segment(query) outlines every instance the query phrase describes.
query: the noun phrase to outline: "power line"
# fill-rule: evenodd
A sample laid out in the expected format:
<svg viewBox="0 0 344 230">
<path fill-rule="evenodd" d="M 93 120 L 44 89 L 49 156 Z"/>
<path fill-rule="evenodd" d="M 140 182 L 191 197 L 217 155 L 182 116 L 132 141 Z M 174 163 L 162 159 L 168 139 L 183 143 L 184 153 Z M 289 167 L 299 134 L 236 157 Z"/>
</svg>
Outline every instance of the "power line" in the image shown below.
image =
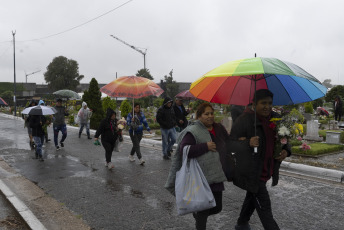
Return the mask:
<svg viewBox="0 0 344 230">
<path fill-rule="evenodd" d="M 56 36 L 70 31 L 85 25 L 102 17 L 124 6 L 134 0 L 130 0 L 114 8 L 109 11 L 98 16 L 83 23 L 79 25 L 75 26 L 71 28 L 58 33 L 57 33 L 43 37 L 35 39 L 26 40 L 22 41 L 16 41 L 19 42 L 23 42 L 34 41 L 41 40 Z M 7 42 L 9 41 L 5 41 L 3 42 Z M 4 43 L 2 42 L 0 42 L 0 43 Z"/>
</svg>

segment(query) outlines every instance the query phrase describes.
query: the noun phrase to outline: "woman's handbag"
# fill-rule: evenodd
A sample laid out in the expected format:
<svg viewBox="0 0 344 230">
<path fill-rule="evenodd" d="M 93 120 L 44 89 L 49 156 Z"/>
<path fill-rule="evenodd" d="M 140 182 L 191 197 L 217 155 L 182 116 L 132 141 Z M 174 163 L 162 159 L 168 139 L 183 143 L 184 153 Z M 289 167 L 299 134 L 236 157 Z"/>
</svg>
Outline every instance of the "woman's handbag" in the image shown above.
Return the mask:
<svg viewBox="0 0 344 230">
<path fill-rule="evenodd" d="M 175 189 L 177 209 L 179 215 L 184 215 L 189 213 L 196 212 L 212 208 L 216 206 L 216 203 L 213 194 L 207 181 L 197 161 L 197 159 L 193 158 L 188 161 L 187 157 L 189 150 L 190 146 L 185 146 L 183 150 L 183 163 L 181 168 L 176 174 Z"/>
</svg>

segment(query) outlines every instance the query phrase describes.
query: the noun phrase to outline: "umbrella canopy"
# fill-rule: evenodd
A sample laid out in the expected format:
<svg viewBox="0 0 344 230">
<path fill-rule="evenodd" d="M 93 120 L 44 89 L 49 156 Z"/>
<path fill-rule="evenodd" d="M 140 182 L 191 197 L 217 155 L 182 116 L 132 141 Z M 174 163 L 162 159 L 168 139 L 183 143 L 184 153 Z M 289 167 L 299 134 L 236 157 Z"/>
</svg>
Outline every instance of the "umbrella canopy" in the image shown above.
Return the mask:
<svg viewBox="0 0 344 230">
<path fill-rule="evenodd" d="M 251 103 L 255 91 L 261 89 L 268 89 L 274 94 L 273 105 L 288 105 L 302 103 L 314 100 L 325 96 L 327 88 L 320 83 L 317 79 L 298 66 L 294 64 L 274 58 L 265 58 L 259 57 L 228 62 L 210 71 L 191 84 L 190 92 L 198 98 L 210 102 L 224 104 L 243 105 L 245 106 Z"/>
<path fill-rule="evenodd" d="M 39 106 L 35 106 L 29 107 L 27 108 L 22 111 L 22 114 L 35 115 L 51 115 L 56 113 L 57 112 L 55 108 L 51 107 L 38 105 Z"/>
<path fill-rule="evenodd" d="M 80 95 L 74 91 L 66 89 L 62 90 L 59 90 L 53 93 L 55 95 L 66 98 L 71 99 L 81 99 Z"/>
<path fill-rule="evenodd" d="M 102 87 L 100 91 L 106 94 L 111 97 L 120 97 L 135 98 L 139 98 L 153 95 L 158 96 L 164 92 L 157 84 L 150 80 L 146 78 L 134 76 L 124 76 L 117 79 Z"/>
<path fill-rule="evenodd" d="M 186 91 L 183 91 L 179 93 L 174 97 L 179 98 L 180 98 L 188 100 L 193 100 L 197 98 L 191 93 L 190 92 L 189 90 L 184 90 Z"/>
<path fill-rule="evenodd" d="M 322 115 L 329 116 L 329 112 L 323 108 L 321 107 L 317 107 L 316 112 L 320 115 Z"/>
<path fill-rule="evenodd" d="M 4 101 L 6 100 L 3 100 L 0 96 L 0 105 L 3 105 L 8 106 L 8 104 Z"/>
</svg>

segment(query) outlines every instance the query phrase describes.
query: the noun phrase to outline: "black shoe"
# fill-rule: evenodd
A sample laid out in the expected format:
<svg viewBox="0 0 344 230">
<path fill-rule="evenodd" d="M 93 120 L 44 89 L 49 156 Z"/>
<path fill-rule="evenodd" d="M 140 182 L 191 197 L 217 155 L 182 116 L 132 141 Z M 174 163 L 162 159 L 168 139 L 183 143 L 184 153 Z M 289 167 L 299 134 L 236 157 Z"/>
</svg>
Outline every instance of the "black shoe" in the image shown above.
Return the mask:
<svg viewBox="0 0 344 230">
<path fill-rule="evenodd" d="M 173 150 L 170 150 L 168 153 L 168 157 L 171 157 L 171 155 L 173 152 Z"/>
<path fill-rule="evenodd" d="M 247 222 L 246 224 L 240 224 L 242 225 L 236 224 L 235 226 L 235 230 L 251 230 L 250 226 Z"/>
<path fill-rule="evenodd" d="M 163 157 L 164 160 L 170 160 L 170 157 L 165 155 Z"/>
<path fill-rule="evenodd" d="M 92 139 L 92 138 L 88 136 L 88 139 Z"/>
<path fill-rule="evenodd" d="M 61 147 L 64 147 L 64 143 L 62 142 L 60 142 Z"/>
<path fill-rule="evenodd" d="M 51 141 L 51 139 L 46 139 L 46 143 L 47 142 Z"/>
<path fill-rule="evenodd" d="M 79 133 L 79 138 L 81 138 L 81 133 Z"/>
<path fill-rule="evenodd" d="M 39 157 L 39 161 L 43 162 L 45 160 L 41 157 Z"/>
<path fill-rule="evenodd" d="M 57 151 L 61 149 L 60 148 L 59 146 L 56 146 L 56 149 Z"/>
</svg>

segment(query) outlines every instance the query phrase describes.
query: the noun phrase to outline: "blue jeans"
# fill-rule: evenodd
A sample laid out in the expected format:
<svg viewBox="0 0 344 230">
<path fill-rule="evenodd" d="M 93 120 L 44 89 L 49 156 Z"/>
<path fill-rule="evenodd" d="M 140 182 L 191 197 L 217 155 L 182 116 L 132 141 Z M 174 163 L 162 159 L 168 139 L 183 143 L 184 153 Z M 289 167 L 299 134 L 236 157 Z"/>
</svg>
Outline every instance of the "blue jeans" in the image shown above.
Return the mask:
<svg viewBox="0 0 344 230">
<path fill-rule="evenodd" d="M 42 137 L 38 136 L 33 136 L 34 141 L 36 146 L 36 156 L 41 157 L 42 157 L 42 147 L 43 143 L 42 140 L 44 140 L 44 134 Z"/>
<path fill-rule="evenodd" d="M 62 134 L 62 138 L 60 142 L 64 142 L 65 138 L 66 140 L 67 134 L 67 129 L 65 124 L 63 125 L 53 125 L 54 135 L 54 140 L 55 146 L 58 146 L 58 136 L 60 130 Z"/>
<path fill-rule="evenodd" d="M 90 137 L 90 124 L 88 123 L 80 123 L 79 135 L 80 134 L 81 134 L 84 128 L 85 126 L 86 128 L 86 132 L 88 137 Z"/>
<path fill-rule="evenodd" d="M 176 131 L 174 127 L 170 129 L 162 129 L 161 127 L 162 142 L 163 154 L 164 156 L 168 156 L 168 152 L 172 150 L 172 148 L 176 141 Z"/>
</svg>

